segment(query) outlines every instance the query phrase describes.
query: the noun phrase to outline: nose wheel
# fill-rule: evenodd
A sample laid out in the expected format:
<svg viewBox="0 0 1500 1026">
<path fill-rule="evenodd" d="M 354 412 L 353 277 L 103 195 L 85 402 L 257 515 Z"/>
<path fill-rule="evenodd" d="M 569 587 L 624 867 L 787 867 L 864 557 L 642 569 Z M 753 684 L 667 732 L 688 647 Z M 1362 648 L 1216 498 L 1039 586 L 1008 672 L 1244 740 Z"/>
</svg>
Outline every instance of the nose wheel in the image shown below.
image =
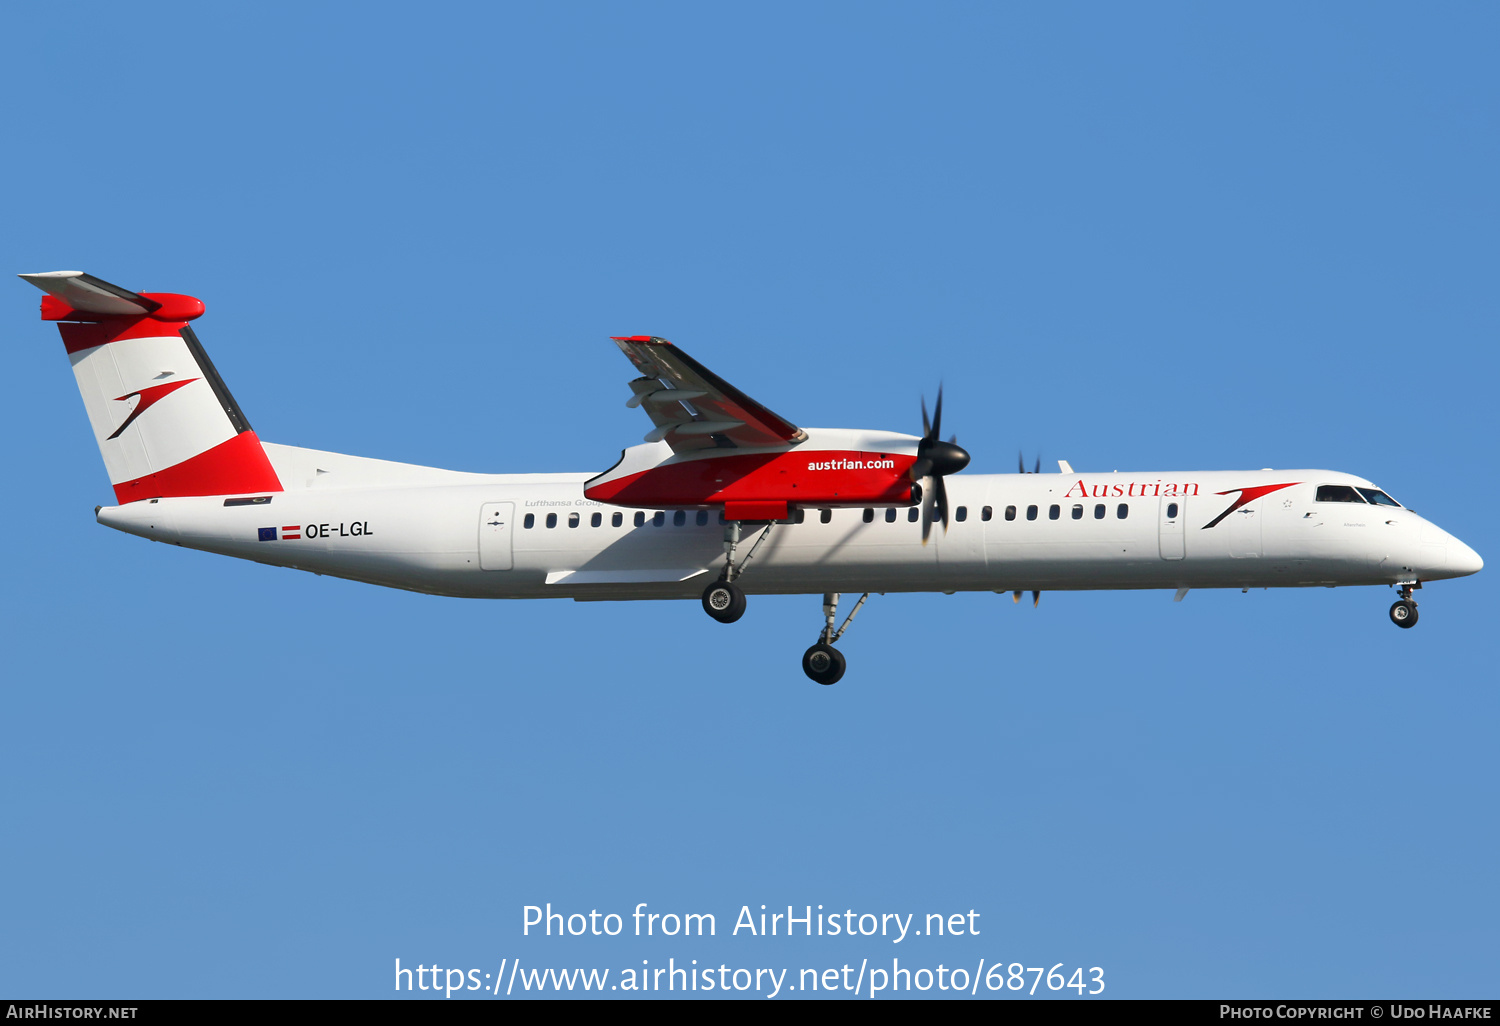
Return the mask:
<svg viewBox="0 0 1500 1026">
<path fill-rule="evenodd" d="M 1401 585 L 1399 589 L 1400 599 L 1390 607 L 1389 614 L 1391 621 L 1400 628 L 1408 629 L 1416 625 L 1418 621 L 1418 611 L 1416 602 L 1412 598 L 1413 587 L 1420 587 L 1420 583 L 1415 585 L 1407 583 Z"/>
<path fill-rule="evenodd" d="M 1389 615 L 1393 623 L 1402 628 L 1412 628 L 1418 621 L 1418 611 L 1416 603 L 1408 599 L 1396 601 L 1390 608 Z"/>
</svg>

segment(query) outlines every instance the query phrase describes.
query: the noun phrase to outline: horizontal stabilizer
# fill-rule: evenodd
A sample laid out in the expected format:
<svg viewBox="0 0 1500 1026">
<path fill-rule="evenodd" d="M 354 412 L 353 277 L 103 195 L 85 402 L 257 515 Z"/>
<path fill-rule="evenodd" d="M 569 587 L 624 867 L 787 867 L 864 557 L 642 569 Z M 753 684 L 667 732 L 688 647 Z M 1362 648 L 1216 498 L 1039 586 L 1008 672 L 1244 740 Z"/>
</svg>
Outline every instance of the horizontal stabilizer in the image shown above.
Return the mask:
<svg viewBox="0 0 1500 1026">
<path fill-rule="evenodd" d="M 152 313 L 161 308 L 161 303 L 79 271 L 59 271 L 18 275 L 23 279 L 62 301 L 75 311 L 103 316 L 140 316 Z"/>
</svg>

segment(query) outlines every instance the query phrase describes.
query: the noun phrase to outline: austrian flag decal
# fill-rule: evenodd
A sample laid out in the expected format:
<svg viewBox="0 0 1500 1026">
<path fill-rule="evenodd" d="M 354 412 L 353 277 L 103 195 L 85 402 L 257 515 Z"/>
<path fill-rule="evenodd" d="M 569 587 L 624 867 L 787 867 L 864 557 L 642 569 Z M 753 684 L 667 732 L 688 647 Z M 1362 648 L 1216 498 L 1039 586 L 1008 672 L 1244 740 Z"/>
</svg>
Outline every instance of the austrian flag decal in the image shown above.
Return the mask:
<svg viewBox="0 0 1500 1026">
<path fill-rule="evenodd" d="M 279 528 L 279 540 L 301 540 L 301 529 L 300 525 L 292 525 Z M 263 527 L 258 529 L 258 541 L 278 541 L 278 527 Z"/>
</svg>

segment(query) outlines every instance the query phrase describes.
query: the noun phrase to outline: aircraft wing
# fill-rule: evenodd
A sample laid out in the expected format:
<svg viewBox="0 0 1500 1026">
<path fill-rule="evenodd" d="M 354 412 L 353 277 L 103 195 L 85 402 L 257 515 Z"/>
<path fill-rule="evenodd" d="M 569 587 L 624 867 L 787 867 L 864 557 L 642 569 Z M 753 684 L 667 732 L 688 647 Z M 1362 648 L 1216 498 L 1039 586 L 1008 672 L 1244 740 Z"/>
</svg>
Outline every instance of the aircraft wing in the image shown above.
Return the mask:
<svg viewBox="0 0 1500 1026">
<path fill-rule="evenodd" d="M 627 406 L 643 408 L 655 426 L 645 437 L 646 442 L 666 441 L 676 453 L 712 448 L 759 448 L 794 445 L 806 439 L 807 433 L 735 388 L 665 339 L 651 336 L 614 337 L 614 341 L 642 375 L 629 383 L 633 394 Z"/>
</svg>

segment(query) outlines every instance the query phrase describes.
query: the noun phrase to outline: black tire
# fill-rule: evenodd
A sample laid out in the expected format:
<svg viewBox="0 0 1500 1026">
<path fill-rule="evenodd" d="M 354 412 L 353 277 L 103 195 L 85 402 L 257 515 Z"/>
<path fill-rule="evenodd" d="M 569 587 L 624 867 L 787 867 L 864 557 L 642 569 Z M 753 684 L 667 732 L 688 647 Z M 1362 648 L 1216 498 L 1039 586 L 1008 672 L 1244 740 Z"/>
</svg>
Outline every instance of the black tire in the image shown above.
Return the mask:
<svg viewBox="0 0 1500 1026">
<path fill-rule="evenodd" d="M 1418 620 L 1418 612 L 1416 603 L 1409 600 L 1400 600 L 1392 605 L 1389 612 L 1390 619 L 1399 627 L 1406 629 L 1414 627 Z"/>
<path fill-rule="evenodd" d="M 804 655 L 802 663 L 805 674 L 814 681 L 822 685 L 831 685 L 839 681 L 845 673 L 846 663 L 844 656 L 835 648 L 821 642 L 809 648 Z"/>
<path fill-rule="evenodd" d="M 702 606 L 709 616 L 721 623 L 733 623 L 742 617 L 746 609 L 746 599 L 742 591 L 731 582 L 717 581 L 705 588 L 702 597 Z"/>
</svg>

